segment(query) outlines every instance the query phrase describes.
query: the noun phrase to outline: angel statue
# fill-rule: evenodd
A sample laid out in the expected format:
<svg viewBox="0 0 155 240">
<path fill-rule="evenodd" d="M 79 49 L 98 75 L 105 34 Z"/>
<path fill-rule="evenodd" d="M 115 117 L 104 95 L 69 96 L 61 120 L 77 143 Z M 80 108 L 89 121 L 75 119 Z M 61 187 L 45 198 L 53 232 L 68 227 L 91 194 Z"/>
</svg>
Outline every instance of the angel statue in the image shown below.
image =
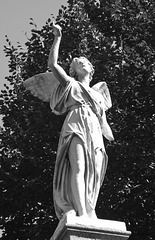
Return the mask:
<svg viewBox="0 0 155 240">
<path fill-rule="evenodd" d="M 59 140 L 55 168 L 53 183 L 53 198 L 56 214 L 59 220 L 70 214 L 71 216 L 85 221 L 96 218 L 95 208 L 100 188 L 105 176 L 108 160 L 103 140 L 103 136 L 110 141 L 114 140 L 114 138 L 110 127 L 107 122 L 105 111 L 112 106 L 110 94 L 107 86 L 105 82 L 100 82 L 91 87 L 89 85 L 93 77 L 94 69 L 91 63 L 84 57 L 75 57 L 70 65 L 69 76 L 58 63 L 59 47 L 62 36 L 62 28 L 57 24 L 53 23 L 54 40 L 49 55 L 48 66 L 52 72 L 40 73 L 28 79 L 24 82 L 24 86 L 35 96 L 50 103 L 50 107 L 54 113 L 60 115 L 67 112 L 62 128 Z"/>
</svg>

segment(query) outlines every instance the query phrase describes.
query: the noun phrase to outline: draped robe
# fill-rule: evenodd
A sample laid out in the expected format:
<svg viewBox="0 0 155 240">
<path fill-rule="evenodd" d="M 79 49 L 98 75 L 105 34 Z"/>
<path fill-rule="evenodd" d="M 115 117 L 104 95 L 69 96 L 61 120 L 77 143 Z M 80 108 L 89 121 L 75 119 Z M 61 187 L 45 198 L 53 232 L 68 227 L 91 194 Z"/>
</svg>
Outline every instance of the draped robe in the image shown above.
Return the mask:
<svg viewBox="0 0 155 240">
<path fill-rule="evenodd" d="M 44 74 L 39 74 L 25 81 L 24 86 L 35 96 L 45 101 L 49 101 L 52 111 L 57 115 L 67 113 L 60 135 L 57 152 L 53 183 L 53 197 L 56 215 L 60 220 L 64 214 L 71 210 L 75 210 L 77 213 L 77 208 L 75 203 L 73 191 L 71 187 L 71 178 L 72 172 L 69 160 L 68 153 L 71 141 L 74 136 L 78 136 L 81 140 L 83 146 L 85 159 L 85 171 L 84 175 L 85 191 L 85 200 L 87 212 L 92 211 L 95 209 L 98 191 L 97 188 L 97 173 L 95 163 L 97 160 L 97 151 L 102 151 L 102 163 L 100 181 L 100 186 L 104 179 L 107 167 L 108 159 L 105 149 L 102 134 L 109 140 L 113 140 L 113 135 L 109 125 L 107 123 L 105 111 L 110 107 L 109 100 L 104 92 L 96 91 L 100 86 L 100 82 L 95 88 L 86 87 L 81 83 L 72 78 L 65 87 L 59 83 L 52 73 L 42 73 Z"/>
<path fill-rule="evenodd" d="M 85 88 L 79 81 L 71 80 L 65 88 L 60 85 L 56 88 L 51 98 L 50 103 L 51 109 L 57 114 L 62 114 L 66 112 L 68 113 L 64 122 L 61 132 L 58 146 L 53 183 L 53 191 L 54 203 L 56 214 L 60 220 L 63 214 L 73 209 L 77 211 L 71 187 L 71 168 L 68 156 L 69 147 L 73 137 L 76 135 L 81 139 L 84 150 L 85 162 L 85 171 L 84 175 L 85 189 L 85 196 L 86 208 L 88 212 L 94 210 L 96 205 L 97 184 L 97 175 L 95 167 L 96 156 L 97 151 L 102 151 L 102 166 L 100 180 L 101 178 L 100 184 L 102 184 L 106 171 L 108 160 L 104 145 L 102 134 L 106 134 L 111 131 L 106 119 L 105 114 L 106 104 L 107 98 L 89 87 Z"/>
</svg>

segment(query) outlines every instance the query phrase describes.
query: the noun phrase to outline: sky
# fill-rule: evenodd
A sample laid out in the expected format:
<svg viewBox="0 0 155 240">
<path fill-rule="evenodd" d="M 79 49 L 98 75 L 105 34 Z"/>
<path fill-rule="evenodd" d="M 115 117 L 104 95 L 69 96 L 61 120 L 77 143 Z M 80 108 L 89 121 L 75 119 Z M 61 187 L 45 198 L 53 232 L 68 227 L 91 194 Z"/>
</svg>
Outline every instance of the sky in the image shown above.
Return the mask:
<svg viewBox="0 0 155 240">
<path fill-rule="evenodd" d="M 4 89 L 4 84 L 8 83 L 4 77 L 9 76 L 8 59 L 5 55 L 4 50 L 4 45 L 8 46 L 7 45 L 6 38 L 6 34 L 14 47 L 18 46 L 17 42 L 20 42 L 23 47 L 27 41 L 26 35 L 30 38 L 31 34 L 32 25 L 30 25 L 30 18 L 33 18 L 35 24 L 36 24 L 39 30 L 46 24 L 47 19 L 51 17 L 51 13 L 56 17 L 61 6 L 62 5 L 67 6 L 67 0 L 0 0 L 0 91 Z M 0 126 L 2 125 L 1 116 L 0 117 Z"/>
<path fill-rule="evenodd" d="M 67 5 L 67 0 L 0 0 L 0 89 L 2 91 L 4 83 L 7 83 L 5 77 L 9 75 L 8 60 L 3 50 L 5 45 L 7 44 L 5 36 L 6 34 L 15 48 L 18 44 L 16 43 L 19 42 L 22 44 L 23 48 L 26 41 L 27 41 L 25 34 L 26 32 L 28 36 L 31 36 L 31 29 L 32 25 L 30 25 L 30 18 L 33 18 L 34 21 L 38 28 L 38 29 L 42 28 L 45 24 L 48 18 L 50 18 L 52 13 L 56 18 L 58 11 L 61 7 L 61 5 Z"/>
</svg>

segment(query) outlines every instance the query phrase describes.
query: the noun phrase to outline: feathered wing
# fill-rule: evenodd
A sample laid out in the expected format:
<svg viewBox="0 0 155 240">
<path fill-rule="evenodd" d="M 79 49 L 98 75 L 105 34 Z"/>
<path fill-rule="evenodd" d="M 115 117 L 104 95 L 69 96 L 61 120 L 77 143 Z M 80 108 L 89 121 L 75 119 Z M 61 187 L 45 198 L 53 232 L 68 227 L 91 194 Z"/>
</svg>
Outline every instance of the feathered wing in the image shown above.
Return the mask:
<svg viewBox="0 0 155 240">
<path fill-rule="evenodd" d="M 52 72 L 44 72 L 46 73 L 41 73 L 34 76 L 30 78 L 29 78 L 23 82 L 24 87 L 28 90 L 29 90 L 32 95 L 46 102 L 50 102 L 50 98 L 54 91 L 56 87 L 60 84 L 58 80 L 57 80 Z"/>
<path fill-rule="evenodd" d="M 100 82 L 96 84 L 92 87 L 95 91 L 96 91 L 101 93 L 103 97 L 103 106 L 104 104 L 103 108 L 104 110 L 102 116 L 102 122 L 101 126 L 103 135 L 110 141 L 113 141 L 114 139 L 114 137 L 111 129 L 108 123 L 106 118 L 106 114 L 105 111 L 109 109 L 111 106 L 112 108 L 112 104 L 109 90 L 107 86 L 106 82 Z"/>
<path fill-rule="evenodd" d="M 105 107 L 104 105 L 105 110 L 107 110 L 112 107 L 112 105 L 110 93 L 108 88 L 106 82 L 100 82 L 96 84 L 91 87 L 96 91 L 101 93 L 103 97 L 104 101 L 104 103 Z"/>
</svg>

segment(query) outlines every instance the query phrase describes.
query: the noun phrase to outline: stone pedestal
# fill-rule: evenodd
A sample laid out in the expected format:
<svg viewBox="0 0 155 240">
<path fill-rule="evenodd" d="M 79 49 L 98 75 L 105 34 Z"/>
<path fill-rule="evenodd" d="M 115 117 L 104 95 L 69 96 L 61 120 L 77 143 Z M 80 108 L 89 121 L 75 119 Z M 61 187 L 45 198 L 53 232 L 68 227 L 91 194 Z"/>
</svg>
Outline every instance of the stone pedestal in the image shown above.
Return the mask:
<svg viewBox="0 0 155 240">
<path fill-rule="evenodd" d="M 81 222 L 79 221 L 77 216 L 77 222 L 74 218 L 74 221 L 71 221 L 71 219 L 65 219 L 60 223 L 59 224 L 54 234 L 50 240 L 124 240 L 128 239 L 131 233 L 132 232 L 130 232 L 126 230 L 126 226 L 124 222 L 105 220 L 98 219 L 91 221 L 93 222 Z"/>
</svg>

